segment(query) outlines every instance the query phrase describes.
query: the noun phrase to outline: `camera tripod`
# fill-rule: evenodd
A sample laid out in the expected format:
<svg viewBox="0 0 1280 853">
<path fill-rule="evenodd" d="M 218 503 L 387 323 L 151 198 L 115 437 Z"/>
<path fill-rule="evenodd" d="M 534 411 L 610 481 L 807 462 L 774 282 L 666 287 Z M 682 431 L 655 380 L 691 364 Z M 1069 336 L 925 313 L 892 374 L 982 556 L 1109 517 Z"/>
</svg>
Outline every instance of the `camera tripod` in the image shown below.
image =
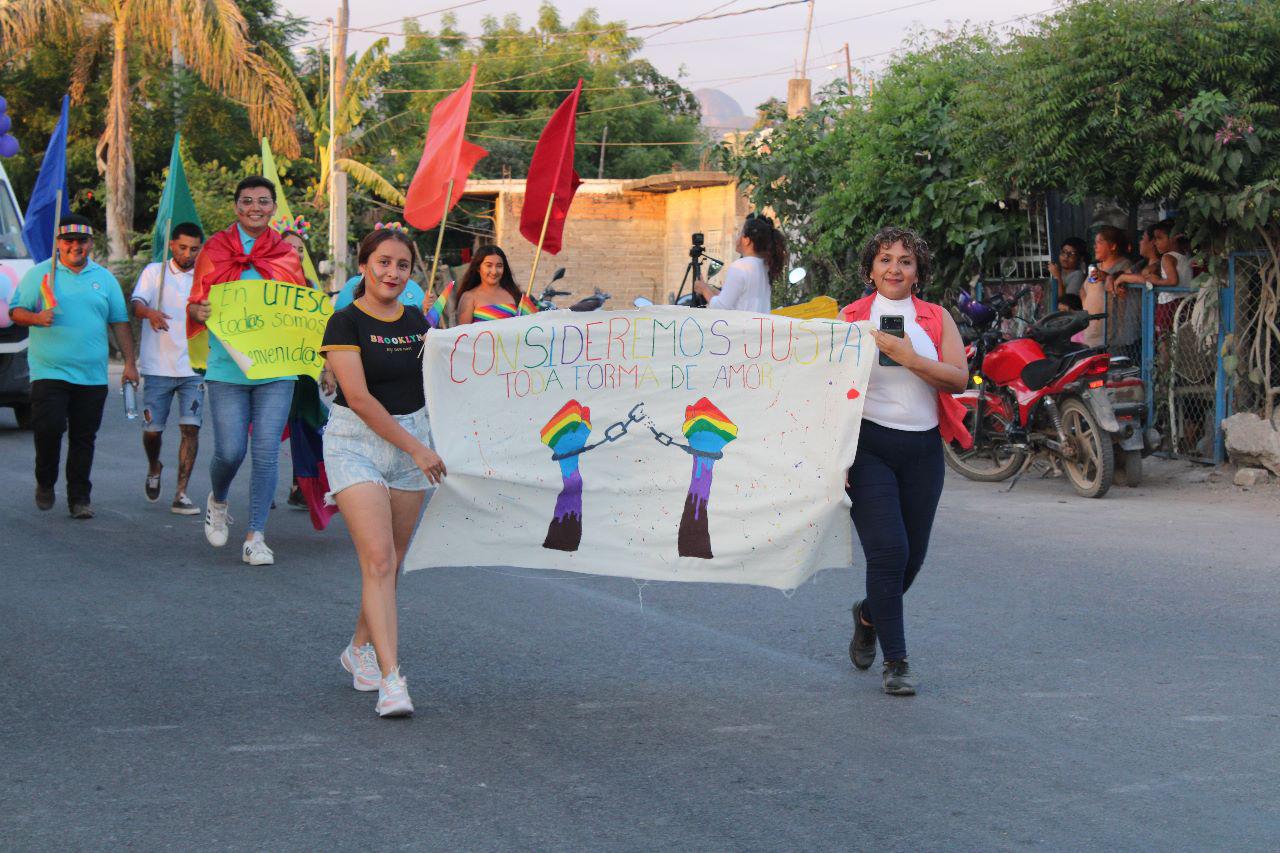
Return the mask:
<svg viewBox="0 0 1280 853">
<path fill-rule="evenodd" d="M 690 260 L 685 268 L 680 287 L 673 302 L 679 305 L 687 283 L 702 280 L 702 264 L 704 260 L 713 264 L 723 267 L 723 262 L 706 254 L 703 245 L 703 235 L 699 233 L 693 235 L 693 243 L 689 251 Z M 695 290 L 691 294 L 690 307 L 705 307 L 707 303 Z"/>
</svg>

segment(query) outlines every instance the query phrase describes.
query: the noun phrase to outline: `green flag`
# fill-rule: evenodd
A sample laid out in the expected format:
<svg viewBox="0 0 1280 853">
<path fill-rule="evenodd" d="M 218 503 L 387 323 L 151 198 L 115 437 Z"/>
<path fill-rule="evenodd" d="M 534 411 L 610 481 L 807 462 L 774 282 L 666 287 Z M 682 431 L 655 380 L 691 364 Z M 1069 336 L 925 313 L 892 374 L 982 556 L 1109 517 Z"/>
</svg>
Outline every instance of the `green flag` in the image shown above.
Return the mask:
<svg viewBox="0 0 1280 853">
<path fill-rule="evenodd" d="M 204 229 L 196 209 L 186 177 L 180 150 L 180 134 L 175 134 L 167 178 L 162 193 L 153 234 L 153 249 L 152 258 L 154 262 L 164 262 L 168 256 L 168 244 L 173 227 L 187 221 Z"/>
<path fill-rule="evenodd" d="M 278 190 L 278 206 L 276 219 L 288 222 L 294 221 L 294 217 L 284 191 L 284 186 L 280 179 L 268 139 L 264 137 L 261 142 L 262 148 L 263 173 L 266 178 L 274 183 Z M 303 263 L 303 268 L 308 281 L 318 283 L 319 278 L 310 257 L 309 251 L 304 244 Z"/>
</svg>

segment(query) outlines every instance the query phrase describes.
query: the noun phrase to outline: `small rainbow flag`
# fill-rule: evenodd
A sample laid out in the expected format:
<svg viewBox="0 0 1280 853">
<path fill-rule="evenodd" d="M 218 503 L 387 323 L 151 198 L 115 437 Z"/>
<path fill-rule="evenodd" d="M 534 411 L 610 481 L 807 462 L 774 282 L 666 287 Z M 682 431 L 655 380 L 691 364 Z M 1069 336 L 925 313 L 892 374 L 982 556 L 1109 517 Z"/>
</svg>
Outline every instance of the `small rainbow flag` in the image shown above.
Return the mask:
<svg viewBox="0 0 1280 853">
<path fill-rule="evenodd" d="M 40 294 L 44 310 L 56 308 L 57 302 L 53 286 L 50 276 L 47 272 L 42 279 L 40 287 Z"/>
<path fill-rule="evenodd" d="M 683 433 L 687 438 L 698 432 L 712 432 L 726 442 L 736 438 L 738 433 L 738 427 L 712 403 L 705 397 L 698 400 L 694 405 L 686 407 L 686 418 L 683 428 Z"/>
<path fill-rule="evenodd" d="M 434 329 L 439 328 L 444 315 L 444 311 L 456 282 L 450 281 L 441 292 L 435 301 L 428 310 L 426 314 L 426 319 L 430 327 Z"/>
<path fill-rule="evenodd" d="M 497 304 L 485 305 L 476 307 L 473 312 L 473 319 L 487 321 L 511 318 L 517 316 L 517 309 L 515 305 Z"/>
<path fill-rule="evenodd" d="M 570 400 L 553 416 L 543 428 L 540 433 L 542 442 L 554 449 L 557 442 L 580 425 L 584 425 L 589 432 L 591 428 L 590 417 L 590 408 L 582 405 L 575 400 Z"/>
<path fill-rule="evenodd" d="M 518 311 L 518 315 L 523 316 L 538 313 L 539 310 L 535 302 L 526 294 L 521 299 Z"/>
</svg>

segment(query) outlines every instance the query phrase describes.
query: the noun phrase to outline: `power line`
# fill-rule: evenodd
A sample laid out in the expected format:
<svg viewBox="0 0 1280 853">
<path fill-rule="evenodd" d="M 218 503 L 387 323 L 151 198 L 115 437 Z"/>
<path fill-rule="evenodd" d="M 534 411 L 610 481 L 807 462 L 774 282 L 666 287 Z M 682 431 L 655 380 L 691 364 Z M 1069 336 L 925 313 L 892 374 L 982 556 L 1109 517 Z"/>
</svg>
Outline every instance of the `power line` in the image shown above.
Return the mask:
<svg viewBox="0 0 1280 853">
<path fill-rule="evenodd" d="M 708 145 L 716 143 L 704 141 L 636 142 L 594 142 L 584 143 L 593 148 L 602 145 L 606 147 L 654 147 Z M 487 134 L 471 134 L 472 138 L 517 142 L 533 144 L 538 142 L 538 139 Z"/>
<path fill-rule="evenodd" d="M 748 75 L 742 75 L 720 78 L 712 78 L 682 83 L 675 81 L 683 88 L 692 85 L 705 85 L 717 83 L 729 83 L 772 76 L 782 73 L 790 73 L 793 69 L 792 64 L 769 71 Z M 516 88 L 498 89 L 476 88 L 475 93 L 508 94 L 543 94 L 566 93 L 573 91 L 573 87 L 568 88 Z M 392 88 L 381 89 L 384 94 L 435 94 L 455 91 L 456 87 L 447 88 L 412 89 Z M 643 90 L 649 90 L 648 84 L 625 84 L 616 86 L 583 87 L 584 92 Z M 833 51 L 814 56 L 807 68 L 814 68 L 822 64 L 819 61 L 842 51 Z M 534 76 L 565 66 L 554 66 L 520 76 L 523 77 Z M 485 82 L 485 86 L 505 80 Z M 669 97 L 681 97 L 678 93 Z M 511 80 L 520 78 L 507 78 Z"/>
<path fill-rule="evenodd" d="M 591 30 L 540 33 L 540 35 L 557 38 L 573 36 L 600 35 L 651 29 L 672 28 L 692 23 L 735 17 L 807 3 L 810 0 L 780 0 L 772 4 L 740 10 L 653 23 L 618 27 L 608 27 Z M 533 35 L 539 35 L 536 31 L 532 33 L 506 34 L 497 33 L 472 36 L 462 34 L 454 36 L 435 36 L 415 35 L 416 38 L 455 41 L 483 41 L 521 39 L 526 39 Z M 351 27 L 349 31 L 394 36 L 404 36 L 403 31 L 387 31 L 374 28 Z"/>
</svg>

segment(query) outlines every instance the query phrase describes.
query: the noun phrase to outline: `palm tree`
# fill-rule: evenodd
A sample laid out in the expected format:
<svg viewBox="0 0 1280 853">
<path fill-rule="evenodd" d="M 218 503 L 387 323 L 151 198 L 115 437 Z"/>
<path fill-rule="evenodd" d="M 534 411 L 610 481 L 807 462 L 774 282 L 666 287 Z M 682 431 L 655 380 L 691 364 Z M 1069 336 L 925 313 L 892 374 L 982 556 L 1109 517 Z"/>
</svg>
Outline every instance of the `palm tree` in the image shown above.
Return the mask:
<svg viewBox="0 0 1280 853">
<path fill-rule="evenodd" d="M 386 54 L 388 40 L 383 38 L 374 43 L 355 63 L 348 73 L 336 113 L 337 133 L 342 146 L 336 165 L 357 183 L 392 204 L 403 207 L 405 195 L 372 166 L 355 158 L 398 125 L 407 114 L 392 116 L 368 128 L 362 128 L 365 106 L 375 92 L 378 76 L 391 68 Z M 326 198 L 329 182 L 329 142 L 330 136 L 329 87 L 321 86 L 312 103 L 302 83 L 289 62 L 270 46 L 263 44 L 262 49 L 291 91 L 303 124 L 313 141 L 319 173 L 312 191 L 312 202 L 319 206 Z"/>
<path fill-rule="evenodd" d="M 107 234 L 111 260 L 128 258 L 135 199 L 135 179 L 130 117 L 134 88 L 130 75 L 130 61 L 167 62 L 176 50 L 195 74 L 210 88 L 246 106 L 254 132 L 268 137 L 284 156 L 297 156 L 300 150 L 293 126 L 295 111 L 291 91 L 271 64 L 252 48 L 245 19 L 234 0 L 3 0 L 0 4 L 0 62 L 17 58 L 36 46 L 49 43 L 68 45 L 74 53 L 71 87 L 73 98 L 82 95 L 98 56 L 110 51 L 112 66 L 105 128 L 97 147 L 98 169 L 105 174 L 107 190 Z"/>
</svg>

